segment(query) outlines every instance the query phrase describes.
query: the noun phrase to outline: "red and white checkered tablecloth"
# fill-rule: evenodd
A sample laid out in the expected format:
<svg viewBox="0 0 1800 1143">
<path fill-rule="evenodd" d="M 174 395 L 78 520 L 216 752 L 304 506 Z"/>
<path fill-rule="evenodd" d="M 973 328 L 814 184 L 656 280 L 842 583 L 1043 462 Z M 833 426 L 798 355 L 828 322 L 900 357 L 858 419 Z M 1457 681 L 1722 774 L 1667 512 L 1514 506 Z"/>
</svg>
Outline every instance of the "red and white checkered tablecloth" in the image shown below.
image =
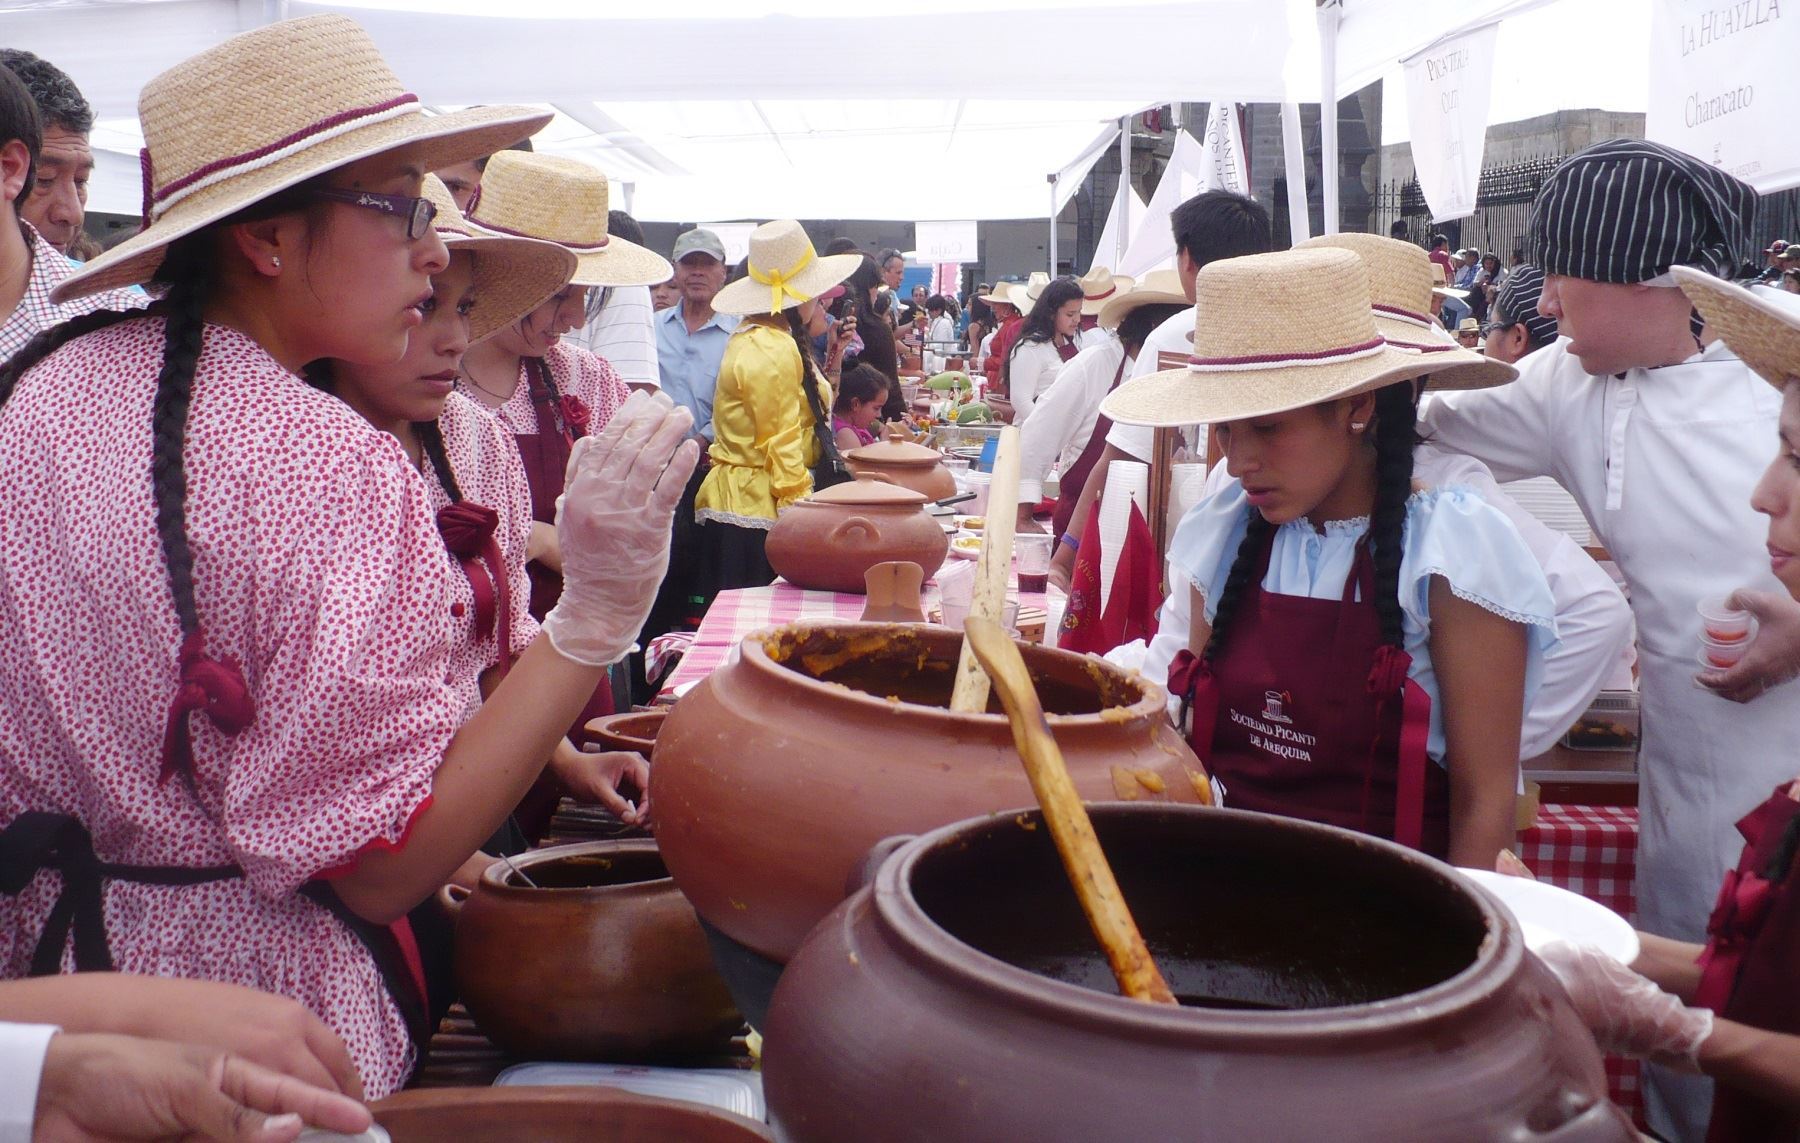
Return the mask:
<svg viewBox="0 0 1800 1143">
<path fill-rule="evenodd" d="M 1540 806 L 1535 825 L 1517 836 L 1518 854 L 1539 879 L 1572 891 L 1608 907 L 1635 924 L 1635 862 L 1638 833 L 1638 812 L 1636 807 L 1560 805 Z M 1606 1062 L 1610 1098 L 1642 1125 L 1643 1106 L 1639 1083 L 1638 1062 L 1610 1056 Z"/>
</svg>

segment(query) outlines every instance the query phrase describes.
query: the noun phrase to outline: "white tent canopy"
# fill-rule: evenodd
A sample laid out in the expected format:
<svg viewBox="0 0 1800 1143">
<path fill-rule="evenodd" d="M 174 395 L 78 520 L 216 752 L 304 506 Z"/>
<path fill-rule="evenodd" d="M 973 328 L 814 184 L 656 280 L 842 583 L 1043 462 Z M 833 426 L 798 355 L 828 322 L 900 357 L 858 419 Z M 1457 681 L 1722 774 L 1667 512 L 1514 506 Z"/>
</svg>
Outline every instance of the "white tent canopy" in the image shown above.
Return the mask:
<svg viewBox="0 0 1800 1143">
<path fill-rule="evenodd" d="M 562 113 L 540 141 L 546 149 L 588 159 L 628 186 L 633 213 L 650 220 L 775 216 L 896 219 L 1044 217 L 1050 206 L 1049 176 L 1077 164 L 1109 123 L 1139 108 L 1171 101 L 1317 101 L 1320 88 L 1320 39 L 1313 0 L 915 0 L 891 12 L 877 7 L 850 13 L 809 0 L 688 0 L 664 7 L 571 0 L 364 0 L 0 0 L 3 42 L 37 51 L 71 73 L 103 119 L 95 142 L 116 152 L 103 161 L 97 208 L 135 211 L 135 100 L 144 81 L 185 57 L 250 26 L 287 16 L 337 10 L 363 22 L 399 75 L 430 106 L 519 101 L 553 105 Z M 1396 60 L 1462 28 L 1543 5 L 1548 0 L 1345 0 L 1337 34 L 1336 87 L 1345 94 L 1391 71 Z M 1646 18 L 1647 0 L 1557 0 L 1558 7 L 1604 7 L 1611 23 Z M 1541 80 L 1540 98 L 1562 80 L 1524 59 L 1516 65 Z M 1569 42 L 1592 45 L 1606 33 L 1564 25 Z M 1608 70 L 1634 63 L 1608 53 Z"/>
</svg>

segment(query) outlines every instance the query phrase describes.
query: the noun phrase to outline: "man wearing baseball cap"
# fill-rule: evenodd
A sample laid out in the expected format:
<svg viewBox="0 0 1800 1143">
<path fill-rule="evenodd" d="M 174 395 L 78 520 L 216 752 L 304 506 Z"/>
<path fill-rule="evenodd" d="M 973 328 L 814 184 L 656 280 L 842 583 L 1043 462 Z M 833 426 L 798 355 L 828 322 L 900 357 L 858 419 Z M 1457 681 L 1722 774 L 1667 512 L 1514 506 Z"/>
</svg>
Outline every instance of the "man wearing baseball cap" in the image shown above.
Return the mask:
<svg viewBox="0 0 1800 1143">
<path fill-rule="evenodd" d="M 681 294 L 681 303 L 655 315 L 659 372 L 662 390 L 677 404 L 689 408 L 694 417 L 694 435 L 710 441 L 713 437 L 712 412 L 714 391 L 726 343 L 739 324 L 739 317 L 714 313 L 711 302 L 725 283 L 727 272 L 724 244 L 714 232 L 698 227 L 678 235 L 670 256 L 675 268 L 674 281 Z"/>
<path fill-rule="evenodd" d="M 1777 237 L 1763 252 L 1768 263 L 1756 279 L 1756 284 L 1769 284 L 1778 285 L 1783 271 L 1790 265 L 1784 258 L 1791 245 L 1786 241 Z"/>
<path fill-rule="evenodd" d="M 1742 707 L 1696 684 L 1700 602 L 1743 588 L 1775 589 L 1762 524 L 1748 505 L 1775 439 L 1780 397 L 1700 325 L 1668 269 L 1679 264 L 1727 278 L 1749 252 L 1755 190 L 1719 169 L 1660 144 L 1616 139 L 1593 146 L 1568 159 L 1546 182 L 1533 206 L 1529 238 L 1532 260 L 1546 275 L 1539 308 L 1559 322 L 1561 339 L 1521 361 L 1515 385 L 1436 397 L 1421 419 L 1421 433 L 1444 447 L 1477 456 L 1503 481 L 1552 475 L 1571 492 L 1624 575 L 1638 629 L 1642 729 L 1637 893 L 1642 929 L 1677 939 L 1703 941 L 1717 886 L 1742 845 L 1732 825 L 1793 772 L 1793 743 L 1800 738 L 1800 696 L 1792 688 Z M 1668 1139 L 1700 1139 L 1705 1133 L 1710 1084 L 1652 1066 L 1645 1075 L 1651 1125 Z M 1720 675 L 1698 680 L 1724 687 Z"/>
</svg>

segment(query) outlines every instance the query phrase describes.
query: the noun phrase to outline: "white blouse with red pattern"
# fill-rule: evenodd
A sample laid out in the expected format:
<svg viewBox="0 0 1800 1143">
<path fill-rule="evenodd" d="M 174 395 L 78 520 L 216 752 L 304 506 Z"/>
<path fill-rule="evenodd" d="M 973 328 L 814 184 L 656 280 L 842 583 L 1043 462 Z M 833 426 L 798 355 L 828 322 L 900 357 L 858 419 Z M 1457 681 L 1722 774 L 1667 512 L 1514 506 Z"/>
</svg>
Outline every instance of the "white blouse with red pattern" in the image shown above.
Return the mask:
<svg viewBox="0 0 1800 1143">
<path fill-rule="evenodd" d="M 526 554 L 532 521 L 529 490 L 517 448 L 496 419 L 460 392 L 451 394 L 438 421 L 451 471 L 464 500 L 492 509 L 500 516 L 495 535 L 503 557 L 509 586 L 512 655 L 521 655 L 537 634 L 538 626 L 529 613 L 530 591 Z M 474 591 L 458 560 L 451 556 L 451 612 L 460 622 L 459 638 L 451 657 L 450 682 L 464 702 L 465 717 L 472 716 L 480 704 L 479 675 L 499 662 L 498 627 L 485 638 L 477 634 Z M 425 465 L 434 512 L 452 501 L 429 464 Z"/>
<path fill-rule="evenodd" d="M 542 358 L 548 364 L 559 395 L 578 398 L 590 413 L 586 432 L 597 433 L 631 394 L 629 388 L 609 362 L 580 347 L 558 341 Z M 528 377 L 522 362 L 518 383 L 511 397 L 503 404 L 490 410 L 509 432 L 518 435 L 534 435 L 539 431 L 537 415 L 531 398 Z"/>
<path fill-rule="evenodd" d="M 180 632 L 155 522 L 151 466 L 151 403 L 164 342 L 161 318 L 132 319 L 71 343 L 30 371 L 0 414 L 0 822 L 34 809 L 72 814 L 86 825 L 102 862 L 191 866 L 238 864 L 246 877 L 180 888 L 108 881 L 103 905 L 118 970 L 230 982 L 296 998 L 345 1039 L 371 1099 L 399 1088 L 415 1060 L 402 1018 L 358 937 L 296 890 L 323 871 L 349 866 L 366 847 L 400 844 L 413 817 L 429 803 L 434 772 L 462 719 L 463 702 L 449 683 L 453 580 L 427 488 L 395 440 L 285 369 L 242 333 L 209 325 L 193 385 L 185 452 L 196 602 L 209 654 L 238 661 L 255 703 L 254 722 L 228 737 L 201 713 L 191 716 L 195 783 L 157 782 L 163 730 L 176 689 Z M 17 896 L 0 896 L 0 977 L 22 977 L 59 889 L 59 874 L 43 871 Z"/>
</svg>

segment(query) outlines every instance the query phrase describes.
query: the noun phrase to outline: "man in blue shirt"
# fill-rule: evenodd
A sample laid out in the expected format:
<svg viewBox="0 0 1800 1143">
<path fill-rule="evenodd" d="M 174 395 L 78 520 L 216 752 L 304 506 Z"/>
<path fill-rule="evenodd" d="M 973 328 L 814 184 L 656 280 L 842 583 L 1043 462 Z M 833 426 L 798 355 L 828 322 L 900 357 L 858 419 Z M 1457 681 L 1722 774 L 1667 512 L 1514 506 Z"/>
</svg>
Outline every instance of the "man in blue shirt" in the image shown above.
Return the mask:
<svg viewBox="0 0 1800 1143">
<path fill-rule="evenodd" d="M 726 343 L 741 321 L 737 316 L 716 314 L 712 308 L 713 299 L 726 281 L 727 271 L 723 244 L 714 232 L 697 228 L 685 232 L 676 239 L 671 257 L 675 267 L 674 281 L 681 294 L 681 303 L 655 314 L 659 372 L 662 391 L 694 415 L 693 435 L 710 442 L 713 438 L 712 411 L 718 374 Z"/>
</svg>

